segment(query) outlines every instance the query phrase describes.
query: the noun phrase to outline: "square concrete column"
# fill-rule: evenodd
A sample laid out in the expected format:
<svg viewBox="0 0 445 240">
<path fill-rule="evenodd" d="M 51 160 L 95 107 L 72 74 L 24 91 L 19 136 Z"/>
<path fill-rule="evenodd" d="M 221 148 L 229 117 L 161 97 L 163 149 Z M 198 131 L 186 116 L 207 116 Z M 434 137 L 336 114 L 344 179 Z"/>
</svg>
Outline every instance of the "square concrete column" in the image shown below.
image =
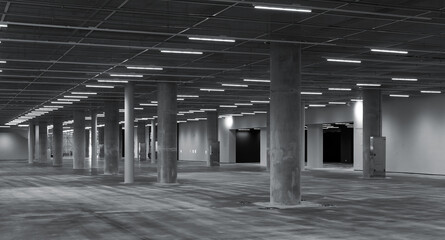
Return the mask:
<svg viewBox="0 0 445 240">
<path fill-rule="evenodd" d="M 266 167 L 270 172 L 270 143 L 271 141 L 270 136 L 271 138 L 270 129 L 270 104 L 269 106 L 269 110 L 268 108 L 266 122 L 267 130 L 266 134 L 267 136 L 266 153 Z"/>
<path fill-rule="evenodd" d="M 92 175 L 96 175 L 98 172 L 98 163 L 97 138 L 97 113 L 95 110 L 91 110 L 91 130 L 90 128 L 91 136 L 91 173 Z"/>
<path fill-rule="evenodd" d="M 157 163 L 156 143 L 157 141 L 157 129 L 156 122 L 157 121 L 153 120 L 151 122 L 151 138 L 150 142 L 151 146 L 150 150 L 151 154 L 150 156 L 151 158 L 151 163 Z"/>
<path fill-rule="evenodd" d="M 56 167 L 61 167 L 63 162 L 63 119 L 60 117 L 54 117 L 53 120 L 53 142 L 52 140 L 53 148 L 53 166 Z"/>
<path fill-rule="evenodd" d="M 209 150 L 208 148 L 208 153 L 207 166 L 220 166 L 220 143 L 218 140 L 218 112 L 216 111 L 211 111 L 207 112 L 207 135 Z"/>
<path fill-rule="evenodd" d="M 301 105 L 301 113 L 300 118 L 301 116 L 301 120 L 300 125 L 301 123 L 300 130 L 301 142 L 300 161 L 300 168 L 302 172 L 305 168 L 305 161 L 306 145 L 305 140 L 306 142 L 305 133 L 305 105 L 303 102 Z"/>
<path fill-rule="evenodd" d="M 271 43 L 270 62 L 271 79 L 270 92 L 270 126 L 271 142 L 270 189 L 270 201 L 271 205 L 295 205 L 300 204 L 301 199 L 300 190 L 300 179 L 301 129 L 301 116 L 301 100 L 300 91 L 301 73 L 300 69 L 301 61 L 300 45 L 292 44 Z"/>
<path fill-rule="evenodd" d="M 103 159 L 104 157 L 104 127 L 98 127 L 98 136 L 99 152 L 99 159 Z"/>
<path fill-rule="evenodd" d="M 376 171 L 371 161 L 370 154 L 370 137 L 382 137 L 382 127 L 381 104 L 381 91 L 377 89 L 364 89 L 363 92 L 363 175 L 365 178 L 380 177 L 384 177 L 386 172 L 380 172 Z"/>
<path fill-rule="evenodd" d="M 158 115 L 158 148 L 159 152 L 158 167 L 158 183 L 177 183 L 177 87 L 175 83 L 158 83 L 158 107 L 157 111 Z"/>
<path fill-rule="evenodd" d="M 86 129 L 85 130 L 85 157 L 88 158 L 90 157 L 89 152 L 90 154 L 90 130 Z"/>
<path fill-rule="evenodd" d="M 139 121 L 137 125 L 137 137 L 139 146 L 138 147 L 138 155 L 139 161 L 146 161 L 146 154 L 147 156 L 146 149 L 146 127 L 145 129 L 146 122 L 144 121 Z"/>
<path fill-rule="evenodd" d="M 125 86 L 125 97 L 124 101 L 125 109 L 125 152 L 124 177 L 124 183 L 133 183 L 134 181 L 134 122 L 134 83 L 130 82 Z"/>
<path fill-rule="evenodd" d="M 45 122 L 39 122 L 39 136 L 38 134 L 39 142 L 39 163 L 43 164 L 47 164 L 48 162 L 48 158 L 47 154 L 48 150 L 48 140 L 47 127 L 47 123 Z"/>
<path fill-rule="evenodd" d="M 307 165 L 308 168 L 322 168 L 323 166 L 323 125 L 321 124 L 312 124 L 308 125 L 308 138 L 307 136 L 308 144 L 307 142 L 308 146 L 307 145 L 308 152 L 307 156 L 308 160 Z"/>
<path fill-rule="evenodd" d="M 35 150 L 35 142 L 36 144 L 35 137 L 35 124 L 32 122 L 29 123 L 28 134 L 28 163 L 31 164 L 34 162 Z"/>
<path fill-rule="evenodd" d="M 119 104 L 116 102 L 105 102 L 104 107 L 105 111 L 104 148 L 104 174 L 118 174 L 118 166 L 120 157 L 119 154 L 120 153 L 119 148 L 120 129 L 119 120 Z"/>
<path fill-rule="evenodd" d="M 77 172 L 82 172 L 85 168 L 84 164 L 85 162 L 85 157 L 86 141 L 85 137 L 86 133 L 85 128 L 85 115 L 86 117 L 85 111 L 81 110 L 75 110 L 73 116 L 73 121 L 74 119 L 73 126 L 73 169 Z"/>
</svg>

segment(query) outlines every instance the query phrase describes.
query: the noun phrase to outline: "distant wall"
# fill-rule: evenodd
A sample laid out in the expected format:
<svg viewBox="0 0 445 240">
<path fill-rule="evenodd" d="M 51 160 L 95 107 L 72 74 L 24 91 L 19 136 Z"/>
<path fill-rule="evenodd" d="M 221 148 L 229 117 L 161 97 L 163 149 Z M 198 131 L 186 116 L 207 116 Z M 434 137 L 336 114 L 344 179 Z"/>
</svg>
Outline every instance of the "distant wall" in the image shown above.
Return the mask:
<svg viewBox="0 0 445 240">
<path fill-rule="evenodd" d="M 27 127 L 22 129 L 0 129 L 0 160 L 25 160 L 28 158 L 28 154 Z"/>
<path fill-rule="evenodd" d="M 206 161 L 208 157 L 208 145 L 206 125 L 206 121 L 197 121 L 184 123 L 179 124 L 178 131 L 178 152 L 179 160 L 204 161 Z"/>
</svg>

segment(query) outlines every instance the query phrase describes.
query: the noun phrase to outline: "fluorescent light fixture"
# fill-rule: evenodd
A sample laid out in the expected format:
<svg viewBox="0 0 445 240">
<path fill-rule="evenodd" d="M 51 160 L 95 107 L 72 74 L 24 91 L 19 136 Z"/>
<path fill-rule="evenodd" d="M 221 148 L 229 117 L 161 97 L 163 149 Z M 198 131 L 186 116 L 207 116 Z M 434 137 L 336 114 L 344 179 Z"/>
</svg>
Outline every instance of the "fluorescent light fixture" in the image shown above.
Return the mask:
<svg viewBox="0 0 445 240">
<path fill-rule="evenodd" d="M 271 10 L 282 11 L 297 12 L 310 13 L 313 12 L 309 9 L 294 8 L 282 7 L 267 6 L 259 5 L 255 5 L 254 8 L 256 9 Z"/>
<path fill-rule="evenodd" d="M 442 92 L 440 91 L 438 91 L 424 90 L 419 91 L 422 93 L 426 93 L 439 94 Z"/>
<path fill-rule="evenodd" d="M 10 128 L 10 126 L 2 126 L 4 125 L 0 126 L 0 128 Z"/>
<path fill-rule="evenodd" d="M 186 99 L 182 98 L 177 98 L 177 101 L 184 101 Z"/>
<path fill-rule="evenodd" d="M 355 85 L 360 86 L 376 87 L 380 87 L 381 85 L 382 84 L 367 83 L 358 83 Z"/>
<path fill-rule="evenodd" d="M 46 107 L 46 105 L 42 107 L 47 108 L 53 108 L 57 109 L 58 108 L 63 108 L 63 106 L 53 105 L 47 105 Z"/>
<path fill-rule="evenodd" d="M 64 101 L 77 102 L 81 100 L 79 99 L 72 99 L 68 98 L 64 98 L 62 99 L 57 99 L 57 101 Z"/>
<path fill-rule="evenodd" d="M 336 59 L 328 58 L 327 61 L 330 62 L 334 62 L 349 63 L 354 63 L 358 64 L 362 62 L 359 60 L 342 59 Z"/>
<path fill-rule="evenodd" d="M 8 25 L 6 24 L 1 23 L 0 25 L 0 29 L 2 27 L 8 27 Z"/>
<path fill-rule="evenodd" d="M 2 60 L 0 60 L 0 64 L 8 63 L 6 61 Z"/>
<path fill-rule="evenodd" d="M 243 81 L 248 82 L 270 82 L 270 80 L 262 79 L 243 79 Z"/>
<path fill-rule="evenodd" d="M 217 111 L 217 109 L 199 109 L 202 111 Z"/>
<path fill-rule="evenodd" d="M 158 104 L 156 103 L 140 103 L 140 106 L 158 106 Z"/>
<path fill-rule="evenodd" d="M 228 42 L 232 43 L 236 41 L 233 39 L 217 38 L 198 37 L 188 37 L 189 40 L 205 41 L 222 42 Z"/>
<path fill-rule="evenodd" d="M 351 88 L 328 88 L 328 90 L 335 91 L 351 91 Z"/>
<path fill-rule="evenodd" d="M 408 98 L 409 96 L 409 95 L 395 94 L 391 94 L 388 96 L 393 97 L 399 97 Z"/>
<path fill-rule="evenodd" d="M 114 74 L 110 73 L 109 75 L 112 77 L 135 77 L 139 78 L 143 77 L 143 75 L 137 74 Z"/>
<path fill-rule="evenodd" d="M 111 85 L 85 85 L 85 87 L 90 88 L 106 88 L 110 89 L 115 87 Z"/>
<path fill-rule="evenodd" d="M 237 108 L 237 106 L 233 105 L 221 105 L 218 107 L 225 108 Z"/>
<path fill-rule="evenodd" d="M 73 102 L 65 101 L 66 102 L 62 101 L 54 101 L 50 103 L 55 104 L 73 104 Z"/>
<path fill-rule="evenodd" d="M 363 102 L 363 100 L 361 99 L 351 99 L 352 102 Z"/>
<path fill-rule="evenodd" d="M 160 71 L 164 69 L 161 67 L 146 67 L 130 66 L 125 67 L 128 69 L 144 70 L 155 70 Z"/>
<path fill-rule="evenodd" d="M 97 80 L 97 82 L 106 83 L 128 83 L 128 80 Z"/>
<path fill-rule="evenodd" d="M 71 92 L 71 94 L 80 95 L 97 95 L 97 93 L 95 92 Z"/>
<path fill-rule="evenodd" d="M 344 105 L 347 103 L 345 102 L 329 102 L 329 104 L 334 105 Z"/>
<path fill-rule="evenodd" d="M 177 121 L 177 123 L 186 123 L 186 121 Z"/>
<path fill-rule="evenodd" d="M 161 53 L 167 53 L 182 54 L 189 54 L 202 55 L 203 53 L 204 52 L 196 51 L 189 51 L 173 50 L 161 50 Z"/>
<path fill-rule="evenodd" d="M 251 113 L 243 112 L 240 114 L 245 115 L 255 115 L 255 113 Z"/>
<path fill-rule="evenodd" d="M 387 53 L 402 54 L 408 54 L 408 51 L 396 50 L 379 49 L 378 49 L 371 49 L 371 52 L 376 52 Z"/>
<path fill-rule="evenodd" d="M 200 96 L 196 95 L 177 95 L 177 97 L 182 98 L 197 98 Z"/>
<path fill-rule="evenodd" d="M 270 101 L 254 100 L 252 101 L 250 102 L 252 103 L 270 103 Z"/>
<path fill-rule="evenodd" d="M 63 97 L 66 98 L 75 98 L 84 99 L 88 98 L 88 96 L 76 95 L 67 95 Z"/>
<path fill-rule="evenodd" d="M 267 111 L 254 111 L 255 114 L 267 114 Z"/>
<path fill-rule="evenodd" d="M 29 125 L 25 124 L 19 124 L 18 127 L 29 127 Z"/>
<path fill-rule="evenodd" d="M 248 87 L 248 85 L 242 84 L 222 84 L 222 86 L 235 87 Z"/>
<path fill-rule="evenodd" d="M 322 93 L 320 92 L 301 92 L 301 95 L 322 95 Z"/>
<path fill-rule="evenodd" d="M 151 101 L 151 103 L 158 103 L 158 101 Z"/>
<path fill-rule="evenodd" d="M 200 91 L 204 91 L 213 92 L 211 91 L 219 92 L 223 92 L 226 90 L 222 89 L 217 89 L 205 88 L 201 88 Z"/>
<path fill-rule="evenodd" d="M 326 105 L 322 104 L 309 104 L 309 107 L 326 107 Z"/>
<path fill-rule="evenodd" d="M 134 110 L 143 110 L 144 108 L 139 107 L 135 107 Z"/>
<path fill-rule="evenodd" d="M 414 78 L 392 78 L 392 80 L 397 81 L 418 81 L 418 79 Z"/>
<path fill-rule="evenodd" d="M 236 106 L 251 106 L 254 104 L 252 103 L 235 103 Z"/>
</svg>

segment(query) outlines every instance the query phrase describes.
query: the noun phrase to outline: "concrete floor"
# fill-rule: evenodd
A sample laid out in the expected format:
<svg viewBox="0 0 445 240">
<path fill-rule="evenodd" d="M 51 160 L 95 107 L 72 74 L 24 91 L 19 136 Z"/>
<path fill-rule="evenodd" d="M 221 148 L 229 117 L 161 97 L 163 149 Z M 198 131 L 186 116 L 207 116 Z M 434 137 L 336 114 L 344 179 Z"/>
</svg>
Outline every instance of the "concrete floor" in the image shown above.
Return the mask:
<svg viewBox="0 0 445 240">
<path fill-rule="evenodd" d="M 179 185 L 157 185 L 155 168 L 145 163 L 136 168 L 136 183 L 132 185 L 122 185 L 123 176 L 92 176 L 72 174 L 70 161 L 64 161 L 64 168 L 29 166 L 24 162 L 0 161 L 0 239 L 169 239 L 355 239 L 445 239 L 445 198 L 444 189 L 445 177 L 404 174 L 389 174 L 389 180 L 363 180 L 360 173 L 345 169 L 313 170 L 303 172 L 303 200 L 318 205 L 285 210 L 265 209 L 252 203 L 267 202 L 269 193 L 268 174 L 263 168 L 253 164 L 224 165 L 220 167 L 208 168 L 202 163 L 181 162 L 179 166 Z"/>
</svg>

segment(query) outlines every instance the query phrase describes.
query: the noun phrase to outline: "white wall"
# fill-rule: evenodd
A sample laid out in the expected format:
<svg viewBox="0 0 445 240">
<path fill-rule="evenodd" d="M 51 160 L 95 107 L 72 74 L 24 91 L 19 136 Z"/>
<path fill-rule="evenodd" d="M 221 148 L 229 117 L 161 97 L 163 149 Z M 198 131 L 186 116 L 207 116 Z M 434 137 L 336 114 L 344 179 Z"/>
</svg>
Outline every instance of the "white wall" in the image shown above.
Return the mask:
<svg viewBox="0 0 445 240">
<path fill-rule="evenodd" d="M 28 146 L 27 127 L 22 129 L 0 129 L 0 160 L 24 160 L 28 159 Z"/>
<path fill-rule="evenodd" d="M 179 131 L 178 140 L 178 152 L 179 160 L 201 161 L 205 161 L 208 157 L 207 153 L 208 145 L 206 123 L 206 121 L 196 121 L 192 122 L 182 123 L 178 125 L 178 133 Z"/>
</svg>

